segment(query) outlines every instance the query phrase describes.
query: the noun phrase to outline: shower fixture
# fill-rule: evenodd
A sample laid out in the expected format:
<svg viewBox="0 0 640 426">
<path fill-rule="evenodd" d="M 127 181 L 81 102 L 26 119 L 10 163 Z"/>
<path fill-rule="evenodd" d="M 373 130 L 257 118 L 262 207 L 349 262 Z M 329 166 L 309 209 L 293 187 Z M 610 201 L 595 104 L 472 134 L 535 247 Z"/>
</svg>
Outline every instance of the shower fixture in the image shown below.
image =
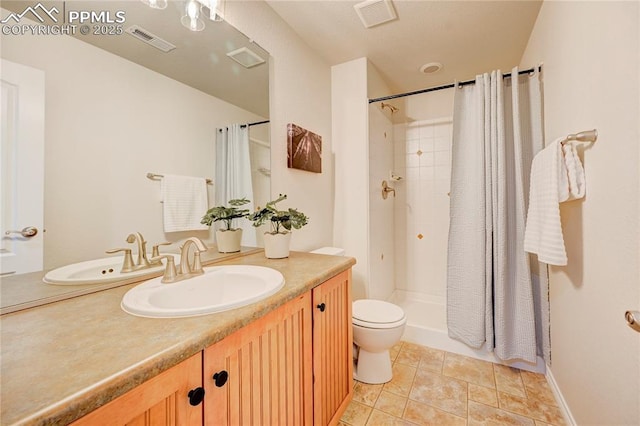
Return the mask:
<svg viewBox="0 0 640 426">
<path fill-rule="evenodd" d="M 382 102 L 381 105 L 381 109 L 388 108 L 391 112 L 392 115 L 394 113 L 400 110 L 396 107 L 387 103 Z"/>
</svg>

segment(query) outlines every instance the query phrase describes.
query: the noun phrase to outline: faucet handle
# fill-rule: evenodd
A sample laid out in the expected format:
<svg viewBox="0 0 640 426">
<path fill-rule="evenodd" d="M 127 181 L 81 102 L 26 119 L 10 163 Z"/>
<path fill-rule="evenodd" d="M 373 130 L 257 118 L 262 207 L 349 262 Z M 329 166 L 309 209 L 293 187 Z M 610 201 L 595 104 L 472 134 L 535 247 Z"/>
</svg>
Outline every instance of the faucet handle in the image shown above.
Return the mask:
<svg viewBox="0 0 640 426">
<path fill-rule="evenodd" d="M 191 273 L 195 275 L 200 275 L 204 274 L 204 271 L 201 262 L 200 253 L 201 252 L 198 251 L 194 252 L 194 257 L 193 264 L 191 267 Z"/>
<path fill-rule="evenodd" d="M 162 283 L 170 283 L 175 282 L 178 275 L 176 269 L 174 256 L 170 254 L 155 256 L 150 259 L 151 263 L 161 262 L 163 258 L 167 260 L 167 264 L 166 265 L 164 274 L 161 280 Z"/>
<path fill-rule="evenodd" d="M 131 249 L 127 248 L 118 248 L 114 249 L 106 250 L 106 254 L 114 254 L 123 251 L 124 255 L 123 265 L 120 272 L 125 273 L 134 271 L 134 264 L 131 252 Z"/>
<path fill-rule="evenodd" d="M 151 265 L 158 266 L 156 265 L 161 265 L 162 263 L 160 259 L 157 259 L 157 262 L 152 259 L 160 256 L 159 251 L 159 246 L 170 245 L 173 243 L 169 242 L 162 242 L 164 243 L 159 243 L 153 246 L 152 249 L 152 258 L 150 259 L 149 260 Z"/>
</svg>

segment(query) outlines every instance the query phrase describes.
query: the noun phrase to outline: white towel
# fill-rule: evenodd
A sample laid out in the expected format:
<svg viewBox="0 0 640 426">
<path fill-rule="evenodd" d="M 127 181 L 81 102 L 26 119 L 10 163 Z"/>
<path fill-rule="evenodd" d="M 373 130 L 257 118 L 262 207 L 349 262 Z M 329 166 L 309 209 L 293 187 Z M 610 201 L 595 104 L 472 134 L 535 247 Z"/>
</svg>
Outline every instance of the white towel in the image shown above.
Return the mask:
<svg viewBox="0 0 640 426">
<path fill-rule="evenodd" d="M 206 213 L 208 205 L 207 194 L 206 179 L 202 178 L 184 176 L 170 175 L 165 174 L 161 186 L 163 205 L 164 232 L 175 232 L 208 229 L 208 226 L 200 223 L 201 219 Z"/>
<path fill-rule="evenodd" d="M 585 179 L 584 170 L 577 154 L 575 144 L 568 142 L 562 145 L 563 161 L 560 162 L 561 170 L 561 178 L 559 186 L 559 202 L 569 201 L 577 199 L 583 198 L 585 194 Z"/>
<path fill-rule="evenodd" d="M 525 229 L 524 244 L 524 251 L 537 254 L 539 262 L 562 266 L 567 264 L 567 258 L 561 224 L 559 203 L 584 197 L 585 191 L 585 182 L 584 171 L 576 152 L 575 147 L 568 143 L 563 147 L 562 139 L 558 139 L 537 154 L 532 162 L 529 198 L 529 207 Z"/>
</svg>

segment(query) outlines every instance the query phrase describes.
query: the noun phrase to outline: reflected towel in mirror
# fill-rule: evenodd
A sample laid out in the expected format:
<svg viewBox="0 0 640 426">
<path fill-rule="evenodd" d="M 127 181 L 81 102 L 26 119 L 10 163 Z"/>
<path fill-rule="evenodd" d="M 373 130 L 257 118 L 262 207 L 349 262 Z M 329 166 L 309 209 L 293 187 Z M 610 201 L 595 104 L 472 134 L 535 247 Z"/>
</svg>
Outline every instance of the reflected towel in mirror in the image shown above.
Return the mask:
<svg viewBox="0 0 640 426">
<path fill-rule="evenodd" d="M 205 230 L 209 228 L 205 225 L 200 223 L 202 216 L 206 213 L 208 206 L 206 179 L 202 178 L 164 174 L 162 181 L 162 189 L 164 232 L 175 232 L 197 230 Z"/>
</svg>

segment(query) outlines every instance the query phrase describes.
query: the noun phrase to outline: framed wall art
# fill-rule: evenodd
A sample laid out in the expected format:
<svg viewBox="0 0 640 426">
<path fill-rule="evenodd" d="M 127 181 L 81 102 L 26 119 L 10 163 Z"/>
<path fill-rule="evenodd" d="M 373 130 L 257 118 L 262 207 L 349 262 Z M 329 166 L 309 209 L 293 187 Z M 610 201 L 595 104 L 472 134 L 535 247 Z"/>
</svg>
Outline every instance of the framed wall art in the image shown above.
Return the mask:
<svg viewBox="0 0 640 426">
<path fill-rule="evenodd" d="M 292 123 L 288 123 L 287 128 L 288 160 L 288 167 L 321 174 L 322 137 L 314 133 Z"/>
</svg>

